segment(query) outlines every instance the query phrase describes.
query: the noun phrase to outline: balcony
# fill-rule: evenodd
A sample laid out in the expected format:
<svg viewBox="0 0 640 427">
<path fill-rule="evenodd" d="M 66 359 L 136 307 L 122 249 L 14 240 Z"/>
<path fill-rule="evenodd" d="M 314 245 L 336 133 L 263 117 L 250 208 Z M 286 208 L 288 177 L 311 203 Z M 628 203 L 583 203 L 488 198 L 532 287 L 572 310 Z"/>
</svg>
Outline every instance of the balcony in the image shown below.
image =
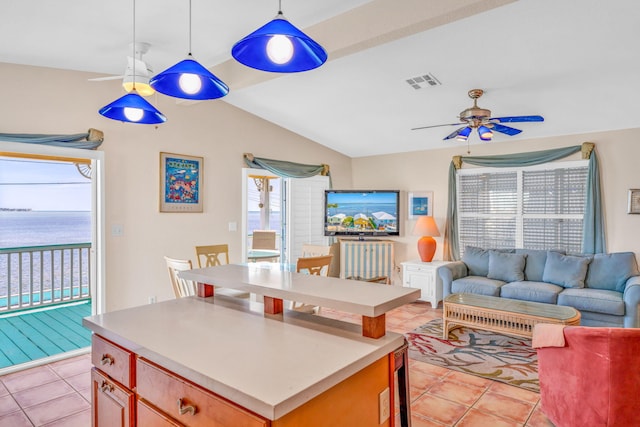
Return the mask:
<svg viewBox="0 0 640 427">
<path fill-rule="evenodd" d="M 90 243 L 12 248 L 0 249 L 0 371 L 36 360 L 47 359 L 64 353 L 76 351 L 90 346 L 90 332 L 82 326 L 81 321 L 83 317 L 91 315 L 90 252 L 91 247 Z"/>
</svg>

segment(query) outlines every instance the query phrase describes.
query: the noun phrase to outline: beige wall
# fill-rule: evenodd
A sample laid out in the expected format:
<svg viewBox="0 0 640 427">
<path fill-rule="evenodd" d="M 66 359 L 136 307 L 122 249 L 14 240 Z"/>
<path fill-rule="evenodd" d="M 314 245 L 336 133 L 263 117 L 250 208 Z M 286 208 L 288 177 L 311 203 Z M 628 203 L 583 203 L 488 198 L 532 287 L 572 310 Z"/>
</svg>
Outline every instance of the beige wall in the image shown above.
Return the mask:
<svg viewBox="0 0 640 427">
<path fill-rule="evenodd" d="M 247 151 L 259 156 L 312 164 L 325 163 L 330 165 L 335 187 L 351 187 L 351 159 L 238 109 L 220 100 L 203 102 L 188 106 L 177 105 L 174 99 L 159 95 L 149 98 L 151 103 L 168 117 L 168 122 L 159 126 L 125 124 L 107 119 L 98 114 L 97 110 L 124 94 L 118 81 L 88 82 L 87 78 L 96 76 L 78 72 L 0 64 L 0 133 L 81 133 L 90 128 L 102 129 L 106 139 L 100 148 L 105 154 L 106 192 L 106 307 L 108 311 L 146 303 L 150 295 L 162 300 L 173 297 L 163 259 L 164 255 L 195 260 L 193 246 L 229 242 L 231 262 L 239 262 L 241 249 L 241 170 L 244 166 L 242 154 Z M 200 156 L 204 157 L 204 214 L 158 213 L 159 182 L 159 155 L 161 151 Z M 124 225 L 123 237 L 112 237 L 110 231 L 113 224 Z M 238 222 L 238 232 L 228 232 L 228 222 Z"/>
<path fill-rule="evenodd" d="M 627 215 L 627 196 L 629 188 L 640 188 L 640 168 L 637 163 L 640 158 L 640 128 L 627 130 L 566 136 L 531 140 L 522 139 L 471 146 L 471 155 L 476 156 L 524 152 L 577 145 L 587 141 L 595 143 L 599 161 L 606 223 L 608 252 L 632 251 L 640 255 L 640 215 Z M 397 263 L 418 258 L 416 246 L 418 236 L 410 235 L 414 222 L 406 219 L 406 191 L 434 191 L 434 216 L 442 234 L 445 221 L 447 202 L 448 169 L 453 155 L 466 155 L 467 147 L 465 143 L 450 142 L 452 148 L 352 159 L 354 188 L 379 188 L 403 190 L 403 215 L 405 219 L 402 234 L 397 240 L 396 259 Z M 438 246 L 434 259 L 442 259 L 442 237 L 436 239 Z M 581 159 L 577 154 L 567 159 L 574 160 Z"/>
</svg>

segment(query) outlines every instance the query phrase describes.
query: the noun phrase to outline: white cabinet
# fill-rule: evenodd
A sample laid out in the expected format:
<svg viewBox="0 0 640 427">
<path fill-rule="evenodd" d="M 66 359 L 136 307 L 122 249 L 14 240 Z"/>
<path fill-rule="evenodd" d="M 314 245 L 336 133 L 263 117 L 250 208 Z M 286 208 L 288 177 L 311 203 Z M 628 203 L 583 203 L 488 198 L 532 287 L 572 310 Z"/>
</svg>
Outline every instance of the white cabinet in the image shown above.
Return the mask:
<svg viewBox="0 0 640 427">
<path fill-rule="evenodd" d="M 351 278 L 361 280 L 379 281 L 389 284 L 391 283 L 394 265 L 394 242 L 386 240 L 354 240 L 340 239 L 340 278 Z"/>
<path fill-rule="evenodd" d="M 410 261 L 401 263 L 402 267 L 402 280 L 403 286 L 421 289 L 421 295 L 420 300 L 430 302 L 433 308 L 437 308 L 439 302 L 442 301 L 443 285 L 438 273 L 439 268 L 449 263 L 449 261 L 436 261 L 430 262 Z"/>
</svg>

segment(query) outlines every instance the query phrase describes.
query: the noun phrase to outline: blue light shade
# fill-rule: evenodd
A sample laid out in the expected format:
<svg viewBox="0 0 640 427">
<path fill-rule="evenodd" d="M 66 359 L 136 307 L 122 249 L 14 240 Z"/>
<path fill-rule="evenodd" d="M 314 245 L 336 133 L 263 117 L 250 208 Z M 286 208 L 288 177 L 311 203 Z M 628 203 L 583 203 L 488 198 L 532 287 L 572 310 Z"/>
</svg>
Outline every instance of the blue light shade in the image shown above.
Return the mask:
<svg viewBox="0 0 640 427">
<path fill-rule="evenodd" d="M 483 125 L 478 127 L 478 133 L 481 140 L 486 141 L 491 141 L 493 134 L 491 130 L 487 127 Z"/>
<path fill-rule="evenodd" d="M 148 102 L 139 95 L 135 89 L 125 95 L 104 107 L 99 110 L 99 114 L 111 119 L 125 122 L 145 124 L 153 124 L 164 123 L 167 118 Z"/>
<path fill-rule="evenodd" d="M 150 81 L 150 85 L 157 91 L 169 96 L 186 99 L 203 100 L 220 98 L 228 94 L 229 90 L 228 86 L 219 79 L 207 69 L 192 58 L 190 53 L 188 58 L 178 63 L 155 76 Z"/>
<path fill-rule="evenodd" d="M 231 54 L 237 61 L 249 67 L 265 71 L 286 73 L 306 71 L 319 67 L 327 60 L 327 53 L 321 46 L 285 19 L 280 11 L 277 17 L 268 23 L 242 39 L 233 46 Z"/>
<path fill-rule="evenodd" d="M 471 128 L 469 127 L 465 127 L 459 131 L 456 137 L 457 140 L 462 141 L 466 141 L 471 132 Z"/>
</svg>

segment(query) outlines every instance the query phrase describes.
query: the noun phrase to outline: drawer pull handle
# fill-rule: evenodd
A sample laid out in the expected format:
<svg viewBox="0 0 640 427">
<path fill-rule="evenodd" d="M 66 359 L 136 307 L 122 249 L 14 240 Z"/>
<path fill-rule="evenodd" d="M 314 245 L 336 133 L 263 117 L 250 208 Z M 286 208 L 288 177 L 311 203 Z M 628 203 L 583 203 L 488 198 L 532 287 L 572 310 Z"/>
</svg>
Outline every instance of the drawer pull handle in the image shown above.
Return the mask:
<svg viewBox="0 0 640 427">
<path fill-rule="evenodd" d="M 101 359 L 101 365 L 106 366 L 104 365 L 109 365 L 109 366 L 114 364 L 114 359 L 110 356 L 106 354 L 104 354 Z"/>
<path fill-rule="evenodd" d="M 178 404 L 178 410 L 180 414 L 180 415 L 184 415 L 188 413 L 191 415 L 195 415 L 197 411 L 196 407 L 192 405 L 183 405 L 183 401 L 181 397 L 177 402 Z"/>
<path fill-rule="evenodd" d="M 102 392 L 105 393 L 109 392 L 113 392 L 114 388 L 114 386 L 110 384 L 103 380 L 100 387 Z"/>
</svg>

